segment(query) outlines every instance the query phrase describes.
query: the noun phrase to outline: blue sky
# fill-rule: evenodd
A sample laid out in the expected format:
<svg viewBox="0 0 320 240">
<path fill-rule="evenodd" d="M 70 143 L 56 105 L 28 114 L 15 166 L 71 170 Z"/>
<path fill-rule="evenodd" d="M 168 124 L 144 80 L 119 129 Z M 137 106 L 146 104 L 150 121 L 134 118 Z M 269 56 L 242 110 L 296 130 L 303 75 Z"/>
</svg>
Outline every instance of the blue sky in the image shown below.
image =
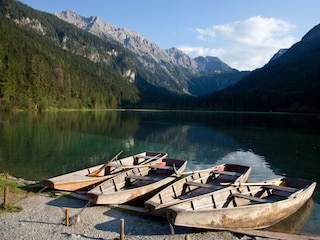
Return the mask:
<svg viewBox="0 0 320 240">
<path fill-rule="evenodd" d="M 97 16 L 102 20 L 117 26 L 133 30 L 141 34 L 164 49 L 176 47 L 183 51 L 191 57 L 204 56 L 213 56 L 217 57 L 234 68 L 241 70 L 251 70 L 263 66 L 281 48 L 288 48 L 301 39 L 311 28 L 320 23 L 320 0 L 314 0 L 181 0 L 119 0 L 115 1 L 105 0 L 20 0 L 24 3 L 37 10 L 53 13 L 65 10 L 72 10 L 85 17 Z"/>
</svg>

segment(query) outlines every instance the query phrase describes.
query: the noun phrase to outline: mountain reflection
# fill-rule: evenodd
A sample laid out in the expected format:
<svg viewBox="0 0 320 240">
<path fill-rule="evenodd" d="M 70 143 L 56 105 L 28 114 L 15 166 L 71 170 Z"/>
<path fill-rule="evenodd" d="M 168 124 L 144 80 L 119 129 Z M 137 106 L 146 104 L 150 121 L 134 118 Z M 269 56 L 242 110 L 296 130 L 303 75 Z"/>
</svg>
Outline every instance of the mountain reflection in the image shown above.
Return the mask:
<svg viewBox="0 0 320 240">
<path fill-rule="evenodd" d="M 217 164 L 229 163 L 238 164 L 244 165 L 252 167 L 252 171 L 249 177 L 248 181 L 252 182 L 263 181 L 263 180 L 276 178 L 281 176 L 275 174 L 273 170 L 270 167 L 265 160 L 265 158 L 254 153 L 250 151 L 245 151 L 237 150 L 239 151 L 229 153 L 218 161 L 217 160 Z"/>
<path fill-rule="evenodd" d="M 123 149 L 122 157 L 131 155 L 146 151 L 168 152 L 169 157 L 188 160 L 187 171 L 202 169 L 225 163 L 232 163 L 252 166 L 252 171 L 248 181 L 252 182 L 275 178 L 281 176 L 297 177 L 320 182 L 320 164 L 318 164 L 320 153 L 320 117 L 312 115 L 259 114 L 198 112 L 107 111 L 89 112 L 79 112 L 23 113 L 0 113 L 0 165 L 1 171 L 30 180 L 39 180 L 103 163 L 111 159 L 114 155 Z M 311 218 L 313 223 L 306 223 L 311 232 L 319 233 L 319 205 L 315 204 Z M 320 200 L 320 190 L 316 189 L 313 198 L 317 204 Z"/>
<path fill-rule="evenodd" d="M 319 182 L 320 165 L 316 164 L 320 153 L 319 130 L 318 118 L 314 116 L 218 113 L 206 112 L 126 111 L 107 111 L 83 112 L 21 113 L 0 113 L 0 163 L 3 170 L 19 177 L 24 177 L 30 179 L 39 179 L 72 171 L 105 162 L 121 150 L 124 150 L 122 157 L 146 151 L 168 152 L 169 157 L 188 160 L 187 169 L 191 170 L 210 167 L 223 162 L 234 162 L 253 167 L 252 178 L 258 180 L 284 175 L 309 179 Z"/>
</svg>

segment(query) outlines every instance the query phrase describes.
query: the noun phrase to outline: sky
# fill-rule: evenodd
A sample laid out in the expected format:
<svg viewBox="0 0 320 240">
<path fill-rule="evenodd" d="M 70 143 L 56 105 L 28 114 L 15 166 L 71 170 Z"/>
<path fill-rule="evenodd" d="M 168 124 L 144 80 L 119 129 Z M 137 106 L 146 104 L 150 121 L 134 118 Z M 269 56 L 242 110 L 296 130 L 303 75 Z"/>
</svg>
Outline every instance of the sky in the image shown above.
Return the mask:
<svg viewBox="0 0 320 240">
<path fill-rule="evenodd" d="M 288 48 L 300 40 L 307 32 L 320 23 L 320 0 L 314 0 L 134 0 L 23 0 L 19 1 L 37 10 L 52 13 L 68 10 L 72 10 L 85 17 L 96 16 L 103 21 L 119 27 L 123 27 L 137 32 L 163 49 L 175 47 L 181 50 L 193 58 L 199 56 L 215 56 L 233 68 L 240 70 L 252 70 L 264 66 L 277 51 L 282 48 Z"/>
</svg>

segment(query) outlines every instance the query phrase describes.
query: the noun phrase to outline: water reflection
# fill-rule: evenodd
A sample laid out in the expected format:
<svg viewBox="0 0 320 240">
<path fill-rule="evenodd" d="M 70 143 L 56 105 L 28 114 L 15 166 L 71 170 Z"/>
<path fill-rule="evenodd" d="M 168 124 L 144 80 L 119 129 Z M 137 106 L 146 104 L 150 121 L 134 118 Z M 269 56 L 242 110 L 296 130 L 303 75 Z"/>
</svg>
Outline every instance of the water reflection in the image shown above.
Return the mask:
<svg viewBox="0 0 320 240">
<path fill-rule="evenodd" d="M 171 157 L 189 160 L 188 168 L 192 170 L 215 164 L 219 161 L 231 161 L 237 159 L 245 164 L 252 165 L 254 169 L 255 179 L 277 175 L 285 175 L 310 179 L 320 182 L 320 166 L 317 162 L 320 155 L 319 125 L 310 125 L 319 122 L 319 118 L 310 116 L 235 114 L 212 113 L 204 112 L 197 113 L 183 112 L 137 112 L 102 111 L 98 112 L 76 112 L 0 114 L 0 164 L 3 169 L 19 176 L 34 179 L 56 175 L 104 162 L 120 150 L 124 150 L 123 156 L 145 151 L 163 151 L 169 153 Z M 315 196 L 320 199 L 318 191 Z"/>
<path fill-rule="evenodd" d="M 303 228 L 310 217 L 314 209 L 314 204 L 312 199 L 309 199 L 299 210 L 287 218 L 276 224 L 266 229 L 266 230 L 279 232 L 296 233 L 294 234 L 300 233 Z"/>
<path fill-rule="evenodd" d="M 127 147 L 138 126 L 138 120 L 136 117 L 128 118 L 126 116 L 122 117 L 118 112 L 72 112 L 62 113 L 26 113 L 4 114 L 0 114 L 0 160 L 1 168 L 8 172 L 17 176 L 37 180 L 50 176 L 60 174 L 77 169 L 98 164 L 109 158 L 120 149 Z"/>
<path fill-rule="evenodd" d="M 145 151 L 158 151 L 167 152 L 170 157 L 188 160 L 187 170 L 193 170 L 205 168 L 222 163 L 237 163 L 245 165 L 249 165 L 253 168 L 249 181 L 259 181 L 284 175 L 308 179 L 320 182 L 320 164 L 318 164 L 320 153 L 320 120 L 318 116 L 259 114 L 214 113 L 206 112 L 176 112 L 101 111 L 97 112 L 68 112 L 46 113 L 0 113 L 0 166 L 1 170 L 26 179 L 39 180 L 105 162 L 121 150 L 124 150 L 122 157 Z M 314 211 L 310 218 L 314 222 L 319 221 L 319 205 L 315 204 Z M 315 203 L 320 202 L 320 190 L 316 189 L 314 196 Z"/>
<path fill-rule="evenodd" d="M 246 151 L 238 150 L 238 151 L 230 153 L 225 156 L 218 161 L 217 160 L 217 164 L 227 163 L 240 164 L 252 167 L 252 171 L 249 177 L 248 181 L 250 182 L 254 182 L 263 181 L 267 179 L 272 179 L 280 177 L 280 176 L 274 173 L 274 172 L 266 162 L 264 157 L 254 153 L 251 151 Z"/>
</svg>

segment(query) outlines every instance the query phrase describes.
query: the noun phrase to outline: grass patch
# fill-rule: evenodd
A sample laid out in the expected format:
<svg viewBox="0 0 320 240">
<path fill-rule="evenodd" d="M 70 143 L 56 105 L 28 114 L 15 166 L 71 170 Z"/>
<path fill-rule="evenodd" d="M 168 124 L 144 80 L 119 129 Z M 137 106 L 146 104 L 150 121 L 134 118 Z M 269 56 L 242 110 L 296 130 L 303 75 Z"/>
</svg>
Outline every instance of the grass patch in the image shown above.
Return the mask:
<svg viewBox="0 0 320 240">
<path fill-rule="evenodd" d="M 3 194 L 4 192 L 4 188 L 7 187 L 9 188 L 10 193 L 15 194 L 25 194 L 26 192 L 26 191 L 23 187 L 25 186 L 21 184 L 7 179 L 8 174 L 2 173 L 0 173 L 0 193 Z"/>
<path fill-rule="evenodd" d="M 5 207 L 1 201 L 0 210 L 0 214 L 6 212 L 17 212 L 22 211 L 22 207 L 15 206 L 15 203 L 22 199 L 26 197 L 30 194 L 34 194 L 32 191 L 25 186 L 21 184 L 14 181 L 10 180 L 7 179 L 8 174 L 4 173 L 0 173 L 0 198 L 2 202 L 4 198 L 4 191 L 5 187 L 8 187 L 8 193 L 7 200 L 8 198 L 8 203 Z"/>
<path fill-rule="evenodd" d="M 6 205 L 8 206 L 3 207 L 5 206 L 0 206 L 0 214 L 6 212 L 21 212 L 23 209 L 20 207 L 12 205 Z"/>
</svg>

